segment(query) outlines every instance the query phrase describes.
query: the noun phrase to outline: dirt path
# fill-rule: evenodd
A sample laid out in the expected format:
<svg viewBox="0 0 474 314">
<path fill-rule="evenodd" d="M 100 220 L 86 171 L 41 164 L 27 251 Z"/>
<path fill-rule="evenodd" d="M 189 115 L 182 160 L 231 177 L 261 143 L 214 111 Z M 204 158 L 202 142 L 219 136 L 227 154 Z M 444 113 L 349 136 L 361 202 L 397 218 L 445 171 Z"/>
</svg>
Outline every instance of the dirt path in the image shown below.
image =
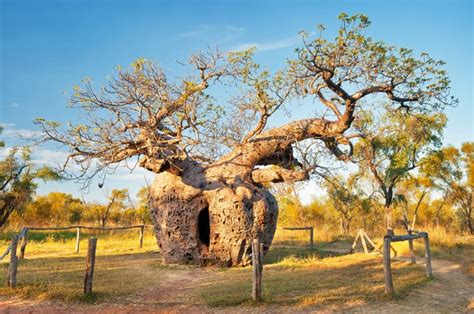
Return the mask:
<svg viewBox="0 0 474 314">
<path fill-rule="evenodd" d="M 474 284 L 471 278 L 461 270 L 461 265 L 443 260 L 433 260 L 432 264 L 434 273 L 436 279 L 424 286 L 413 290 L 401 299 L 391 301 L 366 304 L 347 304 L 343 306 L 333 306 L 313 308 L 298 308 L 270 306 L 260 307 L 250 307 L 222 309 L 212 309 L 186 298 L 188 289 L 192 289 L 198 281 L 204 280 L 212 273 L 205 269 L 196 269 L 173 271 L 157 285 L 146 290 L 132 298 L 127 299 L 126 305 L 105 303 L 96 305 L 66 305 L 49 302 L 26 301 L 17 298 L 0 300 L 0 313 L 7 313 L 99 313 L 158 313 L 162 312 L 171 313 L 222 312 L 283 312 L 287 313 L 304 312 L 380 312 L 399 313 L 406 312 L 429 313 L 438 312 L 445 313 L 474 312 Z"/>
<path fill-rule="evenodd" d="M 361 305 L 350 309 L 351 312 L 390 312 L 400 313 L 404 312 L 431 313 L 451 313 L 470 312 L 474 313 L 474 280 L 461 270 L 461 265 L 445 260 L 432 260 L 432 266 L 435 279 L 428 284 L 420 288 L 410 291 L 408 295 L 401 299 L 387 302 Z"/>
</svg>

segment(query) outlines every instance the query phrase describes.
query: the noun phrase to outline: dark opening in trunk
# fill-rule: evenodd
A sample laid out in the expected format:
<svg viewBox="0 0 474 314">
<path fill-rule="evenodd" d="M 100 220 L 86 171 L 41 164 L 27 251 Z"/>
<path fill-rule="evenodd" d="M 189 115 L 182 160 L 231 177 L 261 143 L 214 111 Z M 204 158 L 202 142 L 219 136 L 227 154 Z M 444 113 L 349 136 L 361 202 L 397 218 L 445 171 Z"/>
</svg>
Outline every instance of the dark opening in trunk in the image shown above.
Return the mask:
<svg viewBox="0 0 474 314">
<path fill-rule="evenodd" d="M 210 241 L 210 228 L 209 211 L 207 207 L 206 207 L 199 212 L 198 217 L 198 232 L 199 240 L 204 244 L 209 247 Z"/>
</svg>

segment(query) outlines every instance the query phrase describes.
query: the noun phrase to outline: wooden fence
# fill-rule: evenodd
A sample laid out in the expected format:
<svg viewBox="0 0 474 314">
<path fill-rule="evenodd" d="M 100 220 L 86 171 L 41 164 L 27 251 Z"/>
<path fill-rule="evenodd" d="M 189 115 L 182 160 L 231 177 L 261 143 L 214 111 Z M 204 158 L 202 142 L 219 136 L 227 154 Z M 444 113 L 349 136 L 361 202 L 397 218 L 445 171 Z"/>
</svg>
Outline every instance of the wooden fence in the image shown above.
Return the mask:
<svg viewBox="0 0 474 314">
<path fill-rule="evenodd" d="M 408 233 L 410 234 L 397 236 L 393 235 L 387 235 L 384 237 L 383 248 L 383 260 L 385 283 L 385 293 L 390 295 L 394 294 L 394 289 L 392 277 L 390 252 L 391 242 L 395 242 L 406 241 L 412 242 L 413 240 L 421 238 L 424 239 L 425 250 L 426 266 L 426 273 L 427 277 L 432 278 L 431 254 L 428 233 L 416 231 L 412 231 Z M 414 261 L 414 254 L 413 245 L 411 242 L 410 249 L 411 260 Z"/>
<path fill-rule="evenodd" d="M 69 230 L 74 229 L 76 230 L 76 234 L 75 253 L 79 253 L 79 247 L 81 234 L 81 230 L 96 230 L 101 231 L 120 230 L 135 229 L 139 229 L 139 237 L 138 239 L 140 248 L 143 248 L 144 228 L 149 226 L 147 225 L 140 225 L 117 227 L 96 227 L 77 225 L 72 226 L 56 227 L 23 227 L 16 237 L 18 237 L 18 241 L 22 240 L 20 251 L 20 259 L 24 258 L 26 247 L 28 243 L 28 232 L 32 230 L 43 231 L 50 231 Z M 0 256 L 0 261 L 9 254 L 12 248 L 12 243 L 7 248 L 5 252 Z"/>
<path fill-rule="evenodd" d="M 140 228 L 139 243 L 141 249 L 143 245 L 143 237 L 145 225 L 134 226 L 105 228 L 82 226 L 54 227 L 24 227 L 18 235 L 14 235 L 11 243 L 7 250 L 0 258 L 1 259 L 10 253 L 10 261 L 6 278 L 6 286 L 14 288 L 16 285 L 16 278 L 18 262 L 17 251 L 18 242 L 23 239 L 20 251 L 20 259 L 24 259 L 24 253 L 27 242 L 27 235 L 29 230 L 63 230 L 76 229 L 76 246 L 75 253 L 79 252 L 80 229 L 99 230 L 120 230 Z M 412 261 L 414 261 L 414 253 L 412 241 L 420 238 L 424 239 L 426 264 L 426 275 L 432 278 L 431 256 L 428 232 L 411 231 L 406 235 L 385 235 L 383 245 L 383 262 L 385 285 L 385 292 L 390 295 L 394 294 L 393 280 L 392 277 L 390 252 L 391 248 L 391 242 L 410 241 L 410 253 Z M 261 302 L 262 286 L 263 260 L 264 249 L 259 236 L 252 241 L 252 262 L 253 266 L 252 277 L 252 299 L 257 302 Z M 84 293 L 90 293 L 92 290 L 92 281 L 94 270 L 95 254 L 97 242 L 96 237 L 89 240 L 88 252 L 86 260 L 86 272 L 84 282 Z M 290 230 L 310 230 L 310 245 L 313 246 L 313 227 L 289 227 L 283 229 Z M 361 234 L 362 240 L 364 244 L 364 234 Z"/>
<path fill-rule="evenodd" d="M 297 231 L 301 230 L 305 230 L 309 231 L 309 246 L 312 247 L 314 246 L 314 228 L 312 227 L 283 227 L 282 229 L 286 230 Z"/>
<path fill-rule="evenodd" d="M 135 225 L 137 226 L 115 227 L 103 227 L 76 226 L 54 227 L 24 227 L 18 234 L 13 235 L 11 243 L 4 254 L 0 256 L 0 260 L 9 254 L 10 254 L 10 259 L 5 282 L 6 286 L 14 288 L 16 287 L 16 281 L 18 264 L 19 260 L 24 259 L 25 252 L 28 241 L 28 231 L 33 230 L 55 230 L 53 231 L 76 229 L 76 238 L 75 253 L 79 253 L 79 245 L 81 233 L 81 229 L 90 230 L 100 230 L 98 231 L 114 230 L 139 229 L 139 247 L 143 248 L 144 229 L 147 225 Z M 89 240 L 87 257 L 86 258 L 86 268 L 84 280 L 84 293 L 91 293 L 96 251 L 97 242 L 97 238 L 91 237 Z M 22 240 L 20 251 L 20 257 L 17 256 L 17 248 L 20 240 Z"/>
</svg>

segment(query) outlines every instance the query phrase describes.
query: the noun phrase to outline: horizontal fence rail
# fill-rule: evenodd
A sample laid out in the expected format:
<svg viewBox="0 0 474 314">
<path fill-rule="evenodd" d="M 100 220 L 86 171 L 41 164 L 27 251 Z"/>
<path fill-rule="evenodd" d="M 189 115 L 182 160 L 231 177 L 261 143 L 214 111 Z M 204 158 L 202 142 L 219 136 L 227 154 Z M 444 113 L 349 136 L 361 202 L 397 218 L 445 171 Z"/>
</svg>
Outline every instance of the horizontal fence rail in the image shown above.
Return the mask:
<svg viewBox="0 0 474 314">
<path fill-rule="evenodd" d="M 314 245 L 314 227 L 308 226 L 306 227 L 285 227 L 281 228 L 284 230 L 297 231 L 309 231 L 309 246 L 312 248 Z"/>
<path fill-rule="evenodd" d="M 141 225 L 128 226 L 116 227 L 98 227 L 78 225 L 67 226 L 57 227 L 23 227 L 17 236 L 19 241 L 23 239 L 21 250 L 21 256 L 23 259 L 26 245 L 27 241 L 26 237 L 28 232 L 32 230 L 35 231 L 47 231 L 49 230 L 54 231 L 63 230 L 76 229 L 76 243 L 75 252 L 78 253 L 79 251 L 80 229 L 89 230 L 107 231 L 114 230 L 120 230 L 135 229 L 140 228 L 140 232 L 139 241 L 140 249 L 143 245 L 143 233 L 145 227 L 154 227 L 151 225 L 147 225 L 143 224 Z M 0 255 L 0 261 L 12 251 L 12 245 L 10 244 L 2 255 Z"/>
</svg>

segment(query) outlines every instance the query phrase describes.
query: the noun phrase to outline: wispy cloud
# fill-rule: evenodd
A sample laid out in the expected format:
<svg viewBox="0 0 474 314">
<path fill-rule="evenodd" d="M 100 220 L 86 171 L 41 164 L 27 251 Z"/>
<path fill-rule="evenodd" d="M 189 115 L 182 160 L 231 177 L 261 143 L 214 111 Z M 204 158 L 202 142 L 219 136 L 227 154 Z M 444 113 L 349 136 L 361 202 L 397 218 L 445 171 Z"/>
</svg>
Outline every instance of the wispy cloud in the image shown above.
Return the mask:
<svg viewBox="0 0 474 314">
<path fill-rule="evenodd" d="M 0 134 L 0 138 L 4 139 L 15 140 L 29 140 L 41 134 L 41 132 L 33 130 L 26 129 L 16 128 L 16 125 L 13 123 L 0 123 L 0 127 L 4 128 L 3 129 L 3 130 Z"/>
<path fill-rule="evenodd" d="M 194 37 L 198 37 L 204 34 L 209 30 L 209 26 L 205 25 L 202 25 L 197 27 L 192 30 L 179 34 L 180 37 L 190 38 Z"/>
<path fill-rule="evenodd" d="M 277 40 L 265 42 L 254 42 L 238 44 L 229 50 L 234 51 L 245 50 L 254 47 L 260 52 L 264 51 L 268 51 L 280 49 L 289 47 L 294 46 L 299 42 L 299 38 L 296 36 L 289 37 Z"/>
<path fill-rule="evenodd" d="M 16 108 L 20 107 L 20 104 L 19 104 L 15 102 L 12 102 L 8 104 L 1 104 L 0 107 L 5 108 Z"/>
<path fill-rule="evenodd" d="M 64 164 L 68 156 L 68 153 L 64 151 L 54 150 L 42 148 L 33 149 L 32 162 L 39 165 L 47 165 L 51 167 L 55 167 L 55 166 Z"/>
<path fill-rule="evenodd" d="M 219 35 L 217 34 L 224 35 L 230 35 L 230 33 L 240 33 L 246 31 L 247 29 L 248 28 L 239 26 L 231 25 L 230 25 L 218 27 L 212 27 L 208 25 L 200 25 L 191 30 L 184 32 L 179 34 L 180 37 L 190 38 L 199 37 L 213 33 L 215 35 Z"/>
<path fill-rule="evenodd" d="M 232 26 L 226 26 L 225 29 L 230 31 L 241 32 L 245 31 L 248 29 L 244 27 Z"/>
</svg>

